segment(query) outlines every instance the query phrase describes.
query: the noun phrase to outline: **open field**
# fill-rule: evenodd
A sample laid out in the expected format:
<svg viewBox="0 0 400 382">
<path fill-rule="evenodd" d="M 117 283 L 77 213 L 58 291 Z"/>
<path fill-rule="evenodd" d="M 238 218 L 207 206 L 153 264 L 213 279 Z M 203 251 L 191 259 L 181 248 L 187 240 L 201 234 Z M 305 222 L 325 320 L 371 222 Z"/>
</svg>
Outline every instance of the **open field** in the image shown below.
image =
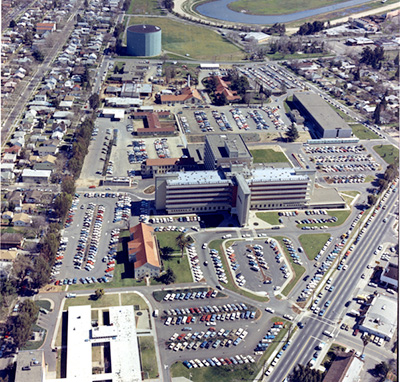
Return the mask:
<svg viewBox="0 0 400 382">
<path fill-rule="evenodd" d="M 136 293 L 122 293 L 121 295 L 121 299 L 122 305 L 138 305 L 140 310 L 144 310 L 148 309 L 148 305 L 142 297 Z"/>
<path fill-rule="evenodd" d="M 92 308 L 96 308 L 114 306 L 119 306 L 119 298 L 118 294 L 107 294 L 107 293 L 98 300 L 94 300 L 90 299 L 90 296 L 83 296 L 72 298 L 66 300 L 64 306 L 64 310 L 68 310 L 68 307 L 73 306 L 91 305 Z"/>
<path fill-rule="evenodd" d="M 390 145 L 378 145 L 373 147 L 374 151 L 379 155 L 380 155 L 385 162 L 389 164 L 397 164 L 399 160 L 399 149 L 394 146 Z"/>
<path fill-rule="evenodd" d="M 165 247 L 168 247 L 172 249 L 174 253 L 176 253 L 175 252 L 180 254 L 181 252 L 180 248 L 177 246 L 176 239 L 181 233 L 180 232 L 172 231 L 168 231 L 164 232 L 156 232 L 155 235 L 159 243 L 159 248 L 161 249 Z"/>
<path fill-rule="evenodd" d="M 277 212 L 260 212 L 256 213 L 257 218 L 258 218 L 272 225 L 279 225 L 279 216 Z"/>
<path fill-rule="evenodd" d="M 171 268 L 174 273 L 176 277 L 175 283 L 187 283 L 193 281 L 192 276 L 190 269 L 188 258 L 185 254 L 183 257 L 177 256 L 172 257 L 168 260 L 163 260 L 164 269 Z"/>
<path fill-rule="evenodd" d="M 353 134 L 358 138 L 361 139 L 381 139 L 378 135 L 363 125 L 361 124 L 356 124 L 354 125 L 350 125 L 350 126 L 352 129 Z"/>
<path fill-rule="evenodd" d="M 127 12 L 127 14 L 145 14 L 158 15 L 162 14 L 161 10 L 158 6 L 158 4 L 157 0 L 131 0 L 129 8 Z"/>
<path fill-rule="evenodd" d="M 228 5 L 229 9 L 239 12 L 245 9 L 246 13 L 264 15 L 270 15 L 289 14 L 310 9 L 320 8 L 325 6 L 343 2 L 346 0 L 271 0 L 267 1 L 263 0 L 253 0 L 250 2 L 246 0 L 238 0 Z"/>
<path fill-rule="evenodd" d="M 141 367 L 142 371 L 145 375 L 145 379 L 151 379 L 155 378 L 159 376 L 157 365 L 157 362 L 155 362 L 156 355 L 155 354 L 154 340 L 152 336 L 139 336 L 138 339 L 140 351 L 140 355 Z"/>
<path fill-rule="evenodd" d="M 306 234 L 299 236 L 299 240 L 309 260 L 314 260 L 314 259 L 320 251 L 328 239 L 329 239 L 330 235 L 329 233 L 322 233 L 318 234 Z"/>
<path fill-rule="evenodd" d="M 250 150 L 250 152 L 253 157 L 254 164 L 255 163 L 277 163 L 288 162 L 288 160 L 284 153 L 279 151 L 276 151 L 272 149 L 256 149 L 254 150 Z"/>
<path fill-rule="evenodd" d="M 158 18 L 144 17 L 136 18 L 132 17 L 129 22 L 129 25 L 138 23 L 150 24 L 158 26 L 162 29 L 162 47 L 164 51 L 182 55 L 185 56 L 187 53 L 192 58 L 204 60 L 229 61 L 241 60 L 244 56 L 243 52 L 237 47 L 226 40 L 221 36 L 208 28 L 176 21 L 165 18 Z"/>
</svg>

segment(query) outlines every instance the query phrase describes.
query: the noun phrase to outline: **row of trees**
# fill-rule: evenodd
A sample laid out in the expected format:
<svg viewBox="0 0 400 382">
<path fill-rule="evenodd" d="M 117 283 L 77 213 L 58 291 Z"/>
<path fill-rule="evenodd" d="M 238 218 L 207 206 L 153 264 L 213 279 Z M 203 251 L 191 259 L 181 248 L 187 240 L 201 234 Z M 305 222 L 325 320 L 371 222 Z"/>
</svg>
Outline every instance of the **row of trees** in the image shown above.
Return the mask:
<svg viewBox="0 0 400 382">
<path fill-rule="evenodd" d="M 383 47 L 379 46 L 375 47 L 374 51 L 368 46 L 363 49 L 361 56 L 360 63 L 363 63 L 370 66 L 375 69 L 380 69 L 384 60 L 384 51 Z"/>
<path fill-rule="evenodd" d="M 322 21 L 315 21 L 312 23 L 308 22 L 300 26 L 300 27 L 297 33 L 299 35 L 309 35 L 317 33 L 323 30 L 324 28 L 324 22 Z"/>
</svg>

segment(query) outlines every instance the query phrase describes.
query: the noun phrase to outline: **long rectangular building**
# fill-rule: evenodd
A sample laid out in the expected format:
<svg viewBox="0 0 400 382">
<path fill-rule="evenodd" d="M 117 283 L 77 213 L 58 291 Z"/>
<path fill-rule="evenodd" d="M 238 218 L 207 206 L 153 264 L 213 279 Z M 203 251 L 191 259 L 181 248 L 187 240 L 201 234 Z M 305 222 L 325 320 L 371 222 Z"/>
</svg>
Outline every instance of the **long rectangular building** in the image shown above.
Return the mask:
<svg viewBox="0 0 400 382">
<path fill-rule="evenodd" d="M 346 122 L 336 113 L 334 109 L 318 95 L 312 92 L 301 92 L 293 94 L 293 102 L 302 114 L 313 123 L 316 134 L 320 138 L 349 138 L 352 134 L 352 130 Z"/>
<path fill-rule="evenodd" d="M 226 172 L 214 170 L 204 171 L 191 171 L 165 174 L 156 177 L 156 210 L 165 210 L 168 214 L 213 212 L 227 210 L 238 217 L 239 222 L 242 226 L 247 224 L 249 209 L 264 210 L 283 208 L 301 208 L 307 206 L 314 186 L 314 177 L 315 171 L 311 170 L 285 168 L 279 169 L 264 168 L 258 169 L 233 172 Z"/>
</svg>

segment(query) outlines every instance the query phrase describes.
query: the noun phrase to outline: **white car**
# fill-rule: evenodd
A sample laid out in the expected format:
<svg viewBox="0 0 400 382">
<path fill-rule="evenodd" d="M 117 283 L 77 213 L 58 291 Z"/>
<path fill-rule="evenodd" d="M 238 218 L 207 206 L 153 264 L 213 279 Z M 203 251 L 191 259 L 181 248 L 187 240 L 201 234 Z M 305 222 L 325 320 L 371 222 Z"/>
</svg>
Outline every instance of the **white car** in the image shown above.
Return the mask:
<svg viewBox="0 0 400 382">
<path fill-rule="evenodd" d="M 266 311 L 273 314 L 275 311 L 274 309 L 268 307 L 264 309 L 266 310 Z"/>
</svg>

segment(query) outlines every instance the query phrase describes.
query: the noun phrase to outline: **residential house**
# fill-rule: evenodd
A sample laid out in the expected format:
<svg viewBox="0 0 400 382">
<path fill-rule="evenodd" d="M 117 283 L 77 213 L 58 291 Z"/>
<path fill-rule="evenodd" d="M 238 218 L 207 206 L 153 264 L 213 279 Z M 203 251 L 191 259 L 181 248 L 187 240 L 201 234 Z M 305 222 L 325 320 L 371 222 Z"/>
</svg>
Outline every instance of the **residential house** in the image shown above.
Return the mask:
<svg viewBox="0 0 400 382">
<path fill-rule="evenodd" d="M 15 163 L 17 159 L 17 155 L 12 153 L 5 153 L 2 158 L 2 163 Z"/>
<path fill-rule="evenodd" d="M 28 191 L 25 195 L 25 203 L 32 203 L 37 204 L 41 202 L 41 199 L 43 195 L 43 193 L 37 190 L 30 190 L 32 191 Z"/>
<path fill-rule="evenodd" d="M 130 228 L 130 237 L 131 241 L 128 242 L 128 255 L 129 261 L 133 263 L 134 266 L 135 278 L 150 277 L 160 276 L 161 263 L 156 240 L 154 234 L 154 229 L 151 227 L 143 223 L 139 223 L 138 225 Z"/>
<path fill-rule="evenodd" d="M 39 183 L 37 184 L 44 183 L 48 183 L 51 175 L 51 171 L 49 170 L 38 170 L 24 169 L 22 172 L 22 178 L 23 182 L 32 183 Z"/>
<path fill-rule="evenodd" d="M 11 204 L 15 206 L 15 211 L 20 211 L 20 210 L 22 206 L 23 196 L 21 192 L 19 191 L 13 191 L 8 193 L 7 192 L 6 198 L 9 205 Z"/>
<path fill-rule="evenodd" d="M 4 213 L 3 211 L 2 218 L 3 219 L 8 220 L 12 220 L 14 216 L 14 213 L 11 211 L 5 211 Z"/>
<path fill-rule="evenodd" d="M 32 225 L 32 220 L 31 216 L 30 216 L 25 213 L 16 213 L 13 218 L 12 221 L 13 225 L 17 227 L 28 227 Z"/>
<path fill-rule="evenodd" d="M 52 155 L 54 155 L 58 153 L 58 148 L 59 142 L 60 141 L 52 139 L 54 140 L 48 140 L 44 142 L 43 141 L 43 145 L 37 148 L 37 151 L 40 156 L 45 156 L 49 154 Z"/>
<path fill-rule="evenodd" d="M 2 233 L 0 236 L 0 248 L 2 249 L 17 248 L 21 248 L 23 244 L 24 240 L 24 238 L 22 234 L 16 233 Z"/>
<path fill-rule="evenodd" d="M 55 168 L 56 164 L 56 157 L 52 155 L 47 155 L 43 157 L 39 157 L 38 161 L 34 164 L 33 169 L 36 170 L 52 170 Z"/>
<path fill-rule="evenodd" d="M 35 214 L 38 212 L 38 208 L 36 204 L 32 203 L 24 203 L 21 208 L 21 212 L 30 215 Z"/>
</svg>

